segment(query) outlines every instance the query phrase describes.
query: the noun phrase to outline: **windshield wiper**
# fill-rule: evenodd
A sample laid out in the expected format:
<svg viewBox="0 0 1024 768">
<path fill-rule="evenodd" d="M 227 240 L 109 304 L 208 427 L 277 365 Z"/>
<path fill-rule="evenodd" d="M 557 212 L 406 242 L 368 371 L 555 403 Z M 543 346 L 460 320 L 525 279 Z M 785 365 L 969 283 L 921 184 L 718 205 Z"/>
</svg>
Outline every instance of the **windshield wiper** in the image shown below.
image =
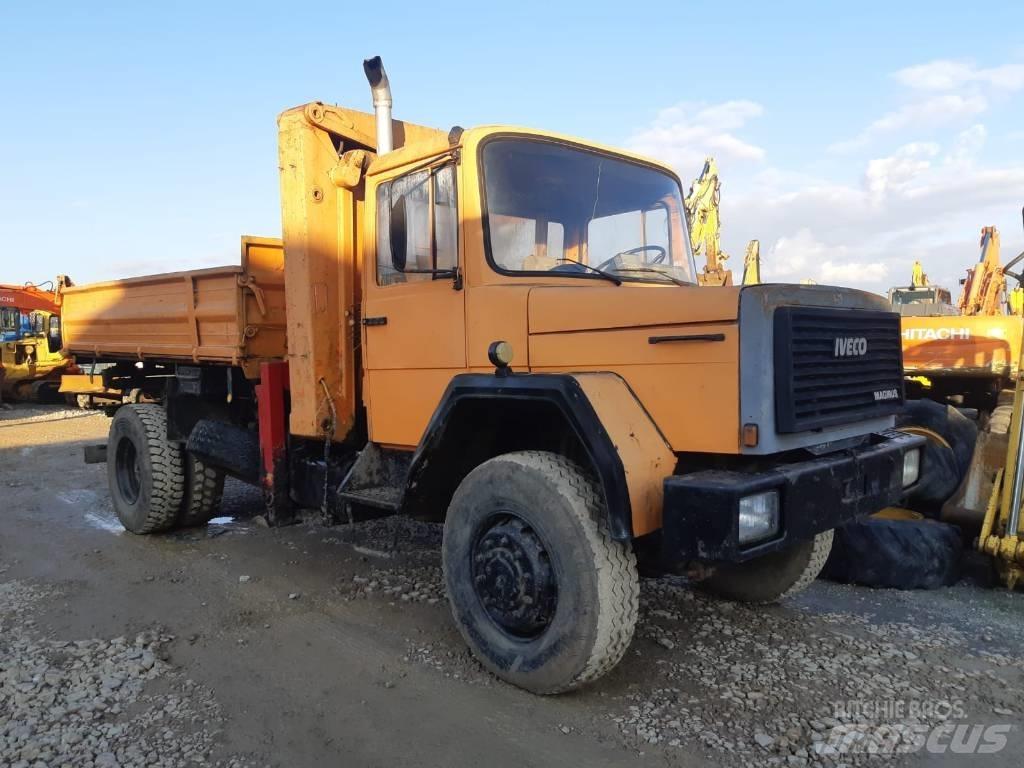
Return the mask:
<svg viewBox="0 0 1024 768">
<path fill-rule="evenodd" d="M 677 285 L 686 287 L 694 284 L 687 282 L 675 277 L 668 273 L 663 271 L 651 268 L 644 268 L 636 267 L 632 268 L 626 267 L 616 268 L 620 272 L 637 272 L 654 273 L 666 278 L 670 281 Z"/>
<path fill-rule="evenodd" d="M 556 261 L 563 262 L 568 262 L 577 264 L 610 281 L 617 285 L 622 285 L 622 279 L 610 273 L 585 263 L 581 261 L 563 256 L 555 259 Z"/>
</svg>

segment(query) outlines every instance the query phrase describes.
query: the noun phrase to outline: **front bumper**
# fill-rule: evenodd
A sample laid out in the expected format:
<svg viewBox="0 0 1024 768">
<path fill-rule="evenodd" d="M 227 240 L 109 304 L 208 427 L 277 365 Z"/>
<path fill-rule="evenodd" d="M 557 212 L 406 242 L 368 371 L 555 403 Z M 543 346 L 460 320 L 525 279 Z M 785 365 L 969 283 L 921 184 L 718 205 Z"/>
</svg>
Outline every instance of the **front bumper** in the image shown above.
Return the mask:
<svg viewBox="0 0 1024 768">
<path fill-rule="evenodd" d="M 664 481 L 662 544 L 664 558 L 670 562 L 683 563 L 694 560 L 714 562 L 739 562 L 782 549 L 861 516 L 873 513 L 898 502 L 906 490 L 903 486 L 903 456 L 909 449 L 922 446 L 925 438 L 894 431 L 874 435 L 862 445 L 802 461 L 778 464 L 762 471 L 707 470 L 669 477 Z M 740 545 L 738 528 L 739 502 L 742 497 L 775 489 L 779 495 L 780 530 L 773 538 L 746 546 Z"/>
</svg>

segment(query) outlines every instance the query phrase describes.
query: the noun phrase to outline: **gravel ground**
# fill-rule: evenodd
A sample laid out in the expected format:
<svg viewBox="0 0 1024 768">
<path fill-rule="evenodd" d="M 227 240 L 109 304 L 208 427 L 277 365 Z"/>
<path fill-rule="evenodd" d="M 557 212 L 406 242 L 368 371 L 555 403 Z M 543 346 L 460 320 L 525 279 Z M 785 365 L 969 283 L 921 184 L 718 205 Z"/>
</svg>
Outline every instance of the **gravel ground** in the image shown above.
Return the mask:
<svg viewBox="0 0 1024 768">
<path fill-rule="evenodd" d="M 0 766 L 336 765 L 341 754 L 360 765 L 552 765 L 799 766 L 963 764 L 947 735 L 938 750 L 913 744 L 943 727 L 975 752 L 992 728 L 1008 728 L 1004 748 L 976 758 L 988 766 L 1017 766 L 1024 757 L 1024 738 L 1019 729 L 1024 699 L 1024 595 L 986 588 L 974 580 L 931 593 L 894 593 L 817 582 L 804 594 L 777 607 L 749 607 L 710 600 L 681 578 L 647 579 L 642 584 L 640 623 L 628 656 L 607 678 L 574 695 L 538 699 L 495 680 L 470 656 L 449 618 L 439 563 L 440 527 L 395 517 L 335 528 L 314 521 L 278 530 L 260 525 L 258 493 L 229 482 L 222 517 L 209 526 L 160 537 L 133 537 L 122 532 L 109 507 L 103 467 L 81 465 L 81 445 L 105 434 L 106 418 L 24 410 L 25 420 L 0 413 L 0 487 L 5 487 L 0 552 Z"/>
<path fill-rule="evenodd" d="M 211 692 L 167 665 L 165 646 L 175 638 L 157 629 L 141 632 L 132 639 L 124 637 L 59 640 L 40 636 L 31 617 L 33 606 L 41 600 L 60 596 L 53 590 L 9 580 L 0 584 L 0 702 L 5 719 L 0 730 L 0 765 L 22 768 L 50 766 L 113 768 L 138 765 L 167 767 L 207 765 L 216 730 L 222 721 L 219 707 Z M 217 761 L 212 764 L 235 767 L 245 765 L 239 760 Z M 146 693 L 160 681 L 160 694 Z"/>
</svg>

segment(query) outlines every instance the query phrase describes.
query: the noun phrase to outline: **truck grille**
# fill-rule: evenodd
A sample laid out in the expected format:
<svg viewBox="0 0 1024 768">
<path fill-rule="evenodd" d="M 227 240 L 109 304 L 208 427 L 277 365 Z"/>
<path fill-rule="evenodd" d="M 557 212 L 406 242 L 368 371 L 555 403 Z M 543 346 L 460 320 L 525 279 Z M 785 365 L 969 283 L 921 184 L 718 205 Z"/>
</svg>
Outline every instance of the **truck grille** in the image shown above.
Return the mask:
<svg viewBox="0 0 1024 768">
<path fill-rule="evenodd" d="M 894 414 L 904 402 L 900 322 L 898 314 L 881 311 L 844 310 L 796 307 L 783 307 L 776 310 L 774 321 L 774 346 L 777 431 L 781 433 L 797 432 Z"/>
</svg>

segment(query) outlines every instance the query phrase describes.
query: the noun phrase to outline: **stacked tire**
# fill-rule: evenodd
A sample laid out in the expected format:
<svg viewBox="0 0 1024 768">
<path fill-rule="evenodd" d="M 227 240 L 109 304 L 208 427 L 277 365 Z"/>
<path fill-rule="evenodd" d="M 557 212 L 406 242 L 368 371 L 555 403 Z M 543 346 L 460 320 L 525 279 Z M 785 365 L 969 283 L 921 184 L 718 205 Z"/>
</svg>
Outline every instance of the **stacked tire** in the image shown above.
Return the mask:
<svg viewBox="0 0 1024 768">
<path fill-rule="evenodd" d="M 959 528 L 939 521 L 942 506 L 957 490 L 969 471 L 977 437 L 977 425 L 953 407 L 928 400 L 908 401 L 897 421 L 897 428 L 926 437 L 921 457 L 920 478 L 904 498 L 903 505 L 910 513 L 897 517 L 877 515 L 852 522 L 836 530 L 832 553 L 822 573 L 825 577 L 838 582 L 897 589 L 934 589 L 953 584 L 959 579 L 964 540 Z"/>
</svg>

